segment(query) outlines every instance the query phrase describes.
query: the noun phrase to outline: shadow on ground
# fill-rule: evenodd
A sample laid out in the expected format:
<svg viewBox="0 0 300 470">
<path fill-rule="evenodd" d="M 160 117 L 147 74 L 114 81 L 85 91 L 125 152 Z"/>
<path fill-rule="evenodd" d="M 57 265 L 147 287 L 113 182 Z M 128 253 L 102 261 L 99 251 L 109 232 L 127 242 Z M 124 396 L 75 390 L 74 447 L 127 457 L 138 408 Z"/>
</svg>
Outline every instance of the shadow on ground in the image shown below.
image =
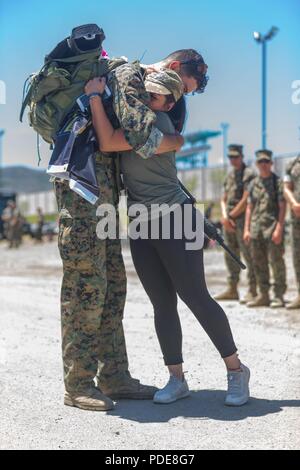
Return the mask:
<svg viewBox="0 0 300 470">
<path fill-rule="evenodd" d="M 163 405 L 159 405 L 155 404 L 151 401 L 121 400 L 117 403 L 116 409 L 108 414 L 141 423 L 163 423 L 177 417 L 182 417 L 192 419 L 226 421 L 236 421 L 243 420 L 249 417 L 260 417 L 281 412 L 284 407 L 300 407 L 300 400 L 269 400 L 257 398 L 253 398 L 244 406 L 236 408 L 224 406 L 225 392 L 218 390 L 201 390 L 203 391 L 192 392 L 190 397 L 179 401 L 173 404 Z"/>
</svg>

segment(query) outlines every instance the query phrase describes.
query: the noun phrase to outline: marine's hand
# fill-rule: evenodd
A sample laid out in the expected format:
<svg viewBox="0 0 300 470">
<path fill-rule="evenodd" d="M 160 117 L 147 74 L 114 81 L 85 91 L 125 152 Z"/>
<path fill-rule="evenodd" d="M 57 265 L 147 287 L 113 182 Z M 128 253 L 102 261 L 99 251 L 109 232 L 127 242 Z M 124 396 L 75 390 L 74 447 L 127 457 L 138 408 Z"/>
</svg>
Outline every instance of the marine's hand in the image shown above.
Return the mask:
<svg viewBox="0 0 300 470">
<path fill-rule="evenodd" d="M 276 227 L 272 235 L 272 240 L 274 244 L 279 245 L 282 241 L 283 234 L 281 229 L 277 228 Z"/>
<path fill-rule="evenodd" d="M 244 241 L 248 246 L 251 240 L 251 235 L 249 230 L 245 230 L 243 238 Z"/>
<path fill-rule="evenodd" d="M 106 84 L 106 80 L 105 77 L 98 77 L 93 79 L 88 82 L 87 83 L 85 87 L 85 92 L 88 96 L 89 95 L 93 93 L 98 93 L 102 94 L 104 92 Z"/>
<path fill-rule="evenodd" d="M 230 219 L 227 217 L 223 217 L 221 221 L 221 222 L 223 226 L 225 231 L 230 233 L 234 233 L 235 231 L 236 226 L 234 222 Z"/>
</svg>

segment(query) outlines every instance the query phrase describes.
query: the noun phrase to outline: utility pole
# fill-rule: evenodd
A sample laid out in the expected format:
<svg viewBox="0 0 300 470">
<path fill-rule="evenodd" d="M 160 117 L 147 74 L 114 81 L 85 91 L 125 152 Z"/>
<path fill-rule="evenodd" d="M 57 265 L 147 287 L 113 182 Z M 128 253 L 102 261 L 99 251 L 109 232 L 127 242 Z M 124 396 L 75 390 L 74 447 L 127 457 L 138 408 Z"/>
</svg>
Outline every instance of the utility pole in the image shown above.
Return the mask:
<svg viewBox="0 0 300 470">
<path fill-rule="evenodd" d="M 6 132 L 2 129 L 0 129 L 0 189 L 1 191 L 2 181 L 2 171 L 3 167 L 2 160 L 2 139 L 5 133 Z"/>
<path fill-rule="evenodd" d="M 222 130 L 223 140 L 223 161 L 224 169 L 227 165 L 227 157 L 228 139 L 228 130 L 230 126 L 229 123 L 221 123 L 220 125 Z"/>
<path fill-rule="evenodd" d="M 261 86 L 262 92 L 262 107 L 261 114 L 262 112 L 261 123 L 262 123 L 261 136 L 262 148 L 265 149 L 267 148 L 267 41 L 271 40 L 278 32 L 279 30 L 278 28 L 273 26 L 270 30 L 266 35 L 262 35 L 262 34 L 258 32 L 254 32 L 253 35 L 256 42 L 262 45 L 262 82 Z"/>
</svg>

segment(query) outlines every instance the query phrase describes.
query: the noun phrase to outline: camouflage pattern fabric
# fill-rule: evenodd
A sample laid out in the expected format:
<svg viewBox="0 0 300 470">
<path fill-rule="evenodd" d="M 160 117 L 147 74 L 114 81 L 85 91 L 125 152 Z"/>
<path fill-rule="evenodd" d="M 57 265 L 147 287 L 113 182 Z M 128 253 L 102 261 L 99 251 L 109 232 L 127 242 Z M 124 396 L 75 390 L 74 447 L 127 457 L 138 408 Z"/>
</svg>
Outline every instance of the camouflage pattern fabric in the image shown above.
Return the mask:
<svg viewBox="0 0 300 470">
<path fill-rule="evenodd" d="M 296 217 L 292 212 L 292 242 L 293 256 L 293 260 L 295 271 L 297 284 L 299 293 L 300 293 L 300 218 L 296 218 Z M 287 181 L 291 182 L 294 195 L 296 201 L 300 203 L 300 154 L 288 166 L 286 170 Z"/>
<path fill-rule="evenodd" d="M 132 147 L 135 152 L 145 159 L 154 155 L 163 138 L 163 134 L 155 127 L 156 119 L 156 114 L 147 107 L 150 101 L 150 96 L 146 91 L 144 84 L 145 72 L 141 67 L 138 61 L 134 63 L 122 65 L 110 73 L 108 77 L 108 84 L 113 96 L 113 108 L 119 122 L 119 126 L 124 130 L 125 138 Z"/>
<path fill-rule="evenodd" d="M 224 192 L 227 194 L 226 203 L 227 214 L 238 204 L 242 197 L 245 190 L 247 190 L 250 182 L 254 179 L 255 175 L 254 171 L 250 168 L 245 165 L 243 165 L 242 169 L 238 171 L 234 169 L 230 171 L 225 180 L 224 185 Z"/>
<path fill-rule="evenodd" d="M 10 248 L 18 248 L 22 242 L 22 238 L 23 218 L 20 212 L 17 208 L 13 209 L 14 208 L 6 208 L 3 212 L 3 216 L 5 220 L 4 225 L 5 234 Z"/>
<path fill-rule="evenodd" d="M 278 176 L 273 173 L 269 178 L 262 178 L 258 176 L 255 177 L 250 184 L 249 189 L 249 201 L 252 205 L 252 212 L 250 228 L 251 239 L 257 239 L 262 237 L 267 240 L 271 239 L 273 233 L 277 223 L 279 210 L 279 202 L 284 202 L 283 189 L 283 182 Z"/>
<path fill-rule="evenodd" d="M 103 375 L 112 376 L 120 371 L 129 369 L 122 323 L 126 292 L 126 276 L 121 251 L 120 240 L 102 240 L 97 237 L 96 226 L 100 219 L 96 215 L 97 207 L 93 206 L 69 189 L 67 182 L 55 181 L 55 188 L 59 212 L 59 236 L 58 241 L 60 253 L 63 263 L 63 278 L 61 294 L 62 340 L 65 386 L 69 392 L 89 389 L 100 365 Z M 110 203 L 117 205 L 117 196 L 112 165 L 97 162 L 96 166 L 98 182 L 101 189 L 99 204 Z"/>
<path fill-rule="evenodd" d="M 284 245 L 283 241 L 280 245 L 276 245 L 270 240 L 266 240 L 262 235 L 259 238 L 251 240 L 251 251 L 256 277 L 260 292 L 263 294 L 269 292 L 270 286 L 270 278 L 269 265 L 271 266 L 274 282 L 274 296 L 281 298 L 286 291 L 286 268 L 284 258 Z"/>
<path fill-rule="evenodd" d="M 265 293 L 269 291 L 270 285 L 269 264 L 271 266 L 274 279 L 274 292 L 276 297 L 282 297 L 286 290 L 286 270 L 284 258 L 284 241 L 279 245 L 275 245 L 271 239 L 278 220 L 279 208 L 279 202 L 284 201 L 283 192 L 283 181 L 273 173 L 269 178 L 262 178 L 258 176 L 250 183 L 249 194 L 249 198 L 252 205 L 252 212 L 250 228 L 251 238 L 251 250 L 257 282 L 261 293 Z"/>
<path fill-rule="evenodd" d="M 250 183 L 254 178 L 255 174 L 253 170 L 245 165 L 243 165 L 242 169 L 238 171 L 234 169 L 230 171 L 225 180 L 224 185 L 224 191 L 226 195 L 226 205 L 227 215 L 238 204 L 242 197 L 244 192 L 248 187 Z M 236 226 L 236 232 L 234 233 L 225 232 L 224 234 L 226 242 L 231 250 L 239 257 L 240 257 L 241 252 L 245 260 L 248 269 L 247 272 L 249 288 L 251 291 L 254 290 L 256 285 L 255 276 L 250 249 L 243 241 L 243 235 L 245 219 L 245 212 L 235 220 Z M 241 269 L 235 261 L 225 252 L 225 261 L 229 273 L 228 280 L 228 285 L 236 285 L 238 282 Z"/>
</svg>

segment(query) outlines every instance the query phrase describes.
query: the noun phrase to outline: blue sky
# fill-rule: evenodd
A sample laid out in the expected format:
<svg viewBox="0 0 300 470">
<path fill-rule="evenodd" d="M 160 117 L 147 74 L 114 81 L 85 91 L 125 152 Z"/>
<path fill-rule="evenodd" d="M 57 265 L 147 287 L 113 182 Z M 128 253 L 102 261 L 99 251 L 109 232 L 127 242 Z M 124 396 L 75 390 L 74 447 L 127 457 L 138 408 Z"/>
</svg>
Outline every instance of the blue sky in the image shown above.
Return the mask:
<svg viewBox="0 0 300 470">
<path fill-rule="evenodd" d="M 23 82 L 27 76 L 41 67 L 44 55 L 48 52 L 77 25 L 96 21 L 106 32 L 105 47 L 111 56 L 125 55 L 131 60 L 141 57 L 145 50 L 144 63 L 151 63 L 159 60 L 173 50 L 192 46 L 202 53 L 209 67 L 210 80 L 205 94 L 188 99 L 189 114 L 186 130 L 209 129 L 219 129 L 221 122 L 230 122 L 229 141 L 244 144 L 247 157 L 260 147 L 260 133 L 260 78 L 261 52 L 252 35 L 254 30 L 265 32 L 273 25 L 280 27 L 280 32 L 268 46 L 268 146 L 276 153 L 285 153 L 299 150 L 300 105 L 292 104 L 292 82 L 300 79 L 300 0 L 233 0 L 187 1 L 171 0 L 144 2 L 133 0 L 127 2 L 118 0 L 99 1 L 55 0 L 45 3 L 38 0 L 0 0 L 0 79 L 7 83 L 7 105 L 0 105 L 0 127 L 6 129 L 3 152 L 5 164 L 25 163 L 31 165 L 36 165 L 36 139 L 33 131 L 26 124 L 18 124 Z M 210 160 L 212 164 L 222 160 L 222 139 L 214 140 Z M 47 146 L 42 145 L 44 155 L 43 166 L 47 165 Z"/>
</svg>

